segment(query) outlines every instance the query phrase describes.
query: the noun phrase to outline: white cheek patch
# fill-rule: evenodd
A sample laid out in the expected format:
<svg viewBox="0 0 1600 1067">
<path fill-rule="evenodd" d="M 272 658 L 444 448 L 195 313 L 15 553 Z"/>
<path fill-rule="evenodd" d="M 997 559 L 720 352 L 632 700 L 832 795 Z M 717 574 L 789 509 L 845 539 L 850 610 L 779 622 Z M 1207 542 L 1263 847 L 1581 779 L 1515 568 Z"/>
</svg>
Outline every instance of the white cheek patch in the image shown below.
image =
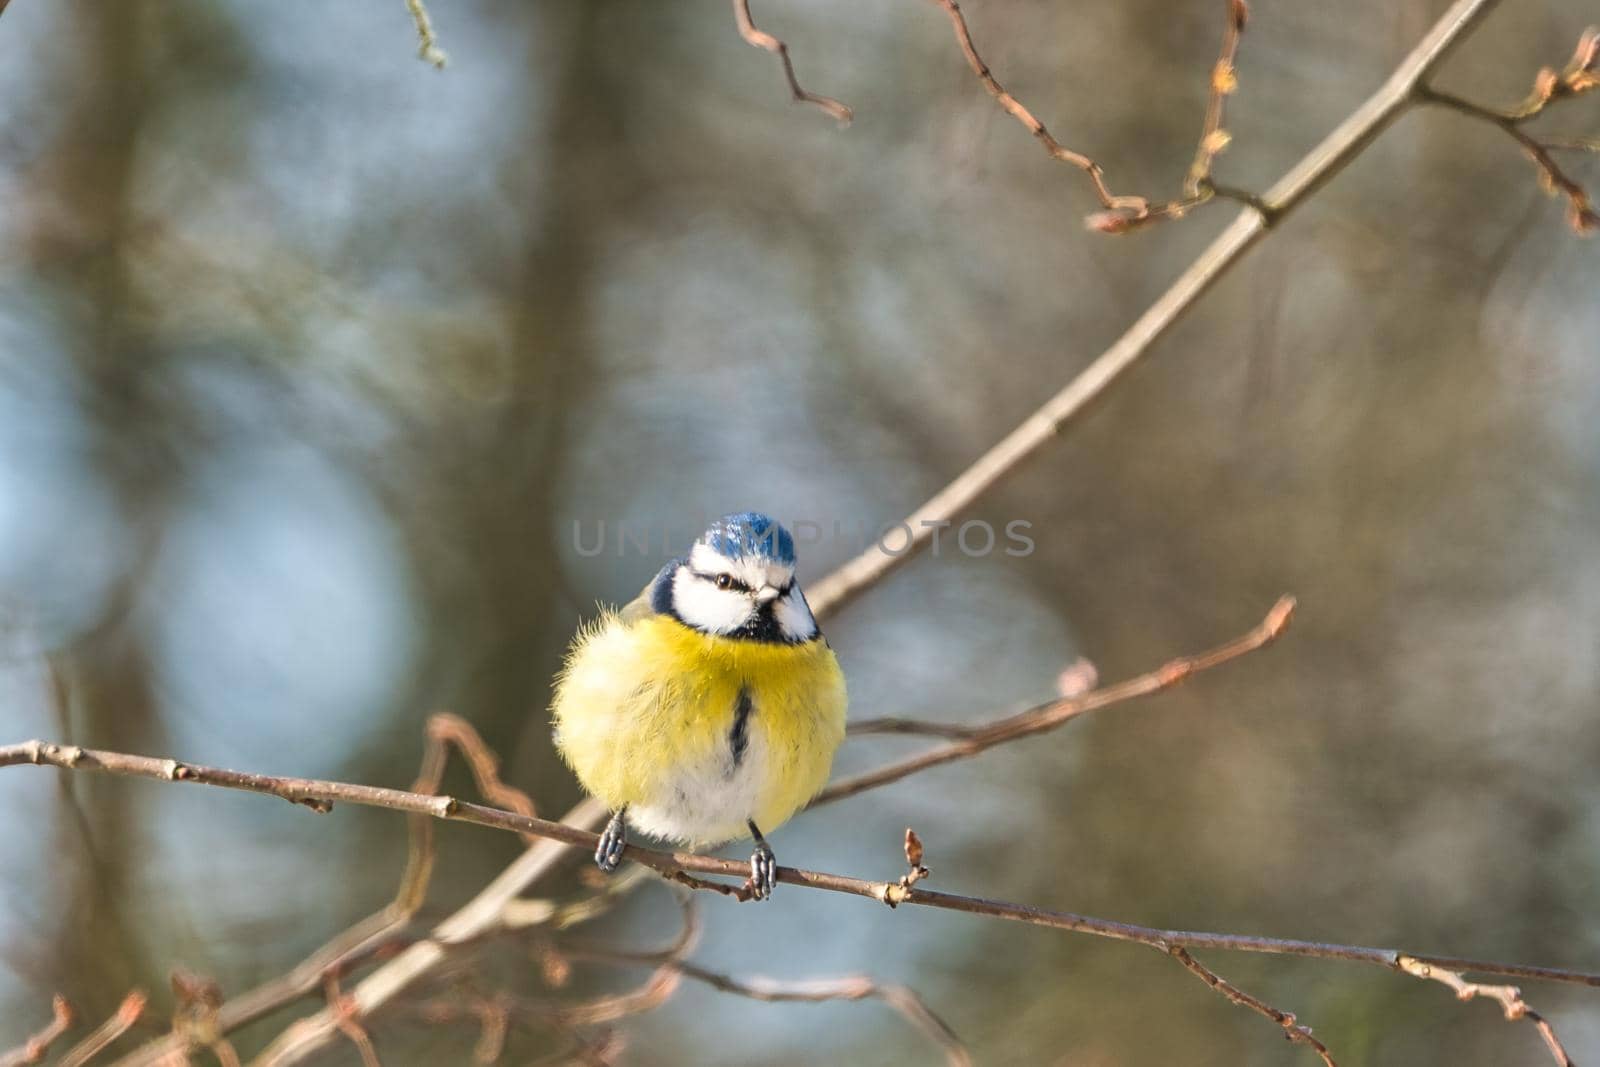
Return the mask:
<svg viewBox="0 0 1600 1067">
<path fill-rule="evenodd" d="M 753 604 L 747 595 L 734 590 L 720 590 L 710 581 L 698 577 L 687 567 L 679 567 L 673 578 L 673 606 L 679 617 L 690 626 L 708 633 L 725 634 L 734 632 L 749 622 L 754 612 Z"/>
<path fill-rule="evenodd" d="M 773 606 L 774 617 L 785 638 L 792 641 L 809 641 L 817 635 L 816 623 L 798 584 L 793 584 L 786 595 L 777 600 Z"/>
</svg>

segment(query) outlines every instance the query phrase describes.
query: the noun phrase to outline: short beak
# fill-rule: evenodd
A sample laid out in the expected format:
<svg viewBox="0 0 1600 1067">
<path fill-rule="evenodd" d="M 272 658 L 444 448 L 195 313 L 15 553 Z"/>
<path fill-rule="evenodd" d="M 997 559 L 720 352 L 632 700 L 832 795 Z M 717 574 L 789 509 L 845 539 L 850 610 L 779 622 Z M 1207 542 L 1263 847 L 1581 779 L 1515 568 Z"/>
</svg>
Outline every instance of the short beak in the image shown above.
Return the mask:
<svg viewBox="0 0 1600 1067">
<path fill-rule="evenodd" d="M 771 602 L 779 596 L 781 591 L 780 589 L 769 585 L 763 585 L 756 593 L 756 599 L 759 604 L 766 604 Z"/>
</svg>

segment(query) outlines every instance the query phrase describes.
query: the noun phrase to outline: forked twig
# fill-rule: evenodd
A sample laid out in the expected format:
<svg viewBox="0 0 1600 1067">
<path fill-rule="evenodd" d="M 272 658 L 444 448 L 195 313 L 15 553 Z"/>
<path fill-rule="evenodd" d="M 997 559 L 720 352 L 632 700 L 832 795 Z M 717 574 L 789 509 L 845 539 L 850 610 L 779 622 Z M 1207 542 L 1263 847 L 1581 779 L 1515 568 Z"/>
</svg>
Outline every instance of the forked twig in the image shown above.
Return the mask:
<svg viewBox="0 0 1600 1067">
<path fill-rule="evenodd" d="M 1573 1062 L 1548 1021 L 1525 1003 L 1518 987 L 1510 985 L 1490 985 L 1468 981 L 1457 971 L 1408 956 L 1401 956 L 1397 963 L 1399 969 L 1412 976 L 1441 983 L 1452 989 L 1459 1000 L 1466 1001 L 1482 996 L 1499 1001 L 1507 1021 L 1527 1020 L 1535 1026 L 1555 1062 L 1562 1067 L 1574 1067 Z"/>
<path fill-rule="evenodd" d="M 1003 87 L 977 51 L 968 25 L 957 0 L 934 0 L 948 15 L 958 44 L 970 68 L 999 106 L 1024 126 L 1051 157 L 1086 174 L 1103 209 L 1086 217 L 1089 228 L 1108 233 L 1121 233 L 1162 219 L 1176 219 L 1220 193 L 1210 182 L 1211 167 L 1216 157 L 1229 142 L 1223 126 L 1224 100 L 1237 87 L 1234 62 L 1249 12 L 1243 0 L 1228 0 L 1228 19 L 1221 54 L 1212 74 L 1206 117 L 1193 164 L 1185 181 L 1183 198 L 1156 203 L 1143 196 L 1114 194 L 1106 183 L 1103 168 L 1089 156 L 1063 146 L 1036 116 Z"/>
<path fill-rule="evenodd" d="M 1495 109 L 1437 89 L 1425 83 L 1416 87 L 1419 100 L 1441 106 L 1495 126 L 1516 141 L 1538 170 L 1541 187 L 1549 194 L 1565 196 L 1568 204 L 1568 222 L 1575 232 L 1586 235 L 1600 229 L 1600 219 L 1585 188 L 1562 168 L 1550 153 L 1554 150 L 1600 150 L 1600 143 L 1580 138 L 1548 139 L 1534 136 L 1524 129 L 1525 124 L 1544 113 L 1553 103 L 1585 94 L 1600 86 L 1600 28 L 1590 27 L 1582 33 L 1569 63 L 1560 72 L 1546 66 L 1539 71 L 1529 94 L 1520 104 L 1508 109 Z"/>
</svg>

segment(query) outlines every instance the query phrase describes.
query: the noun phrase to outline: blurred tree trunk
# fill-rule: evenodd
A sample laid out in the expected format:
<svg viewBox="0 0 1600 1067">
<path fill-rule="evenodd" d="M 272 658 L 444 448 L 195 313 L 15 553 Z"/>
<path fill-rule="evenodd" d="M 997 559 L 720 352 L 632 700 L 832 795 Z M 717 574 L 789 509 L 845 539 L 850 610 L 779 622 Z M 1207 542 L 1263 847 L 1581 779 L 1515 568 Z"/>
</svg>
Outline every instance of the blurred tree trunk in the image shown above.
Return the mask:
<svg viewBox="0 0 1600 1067">
<path fill-rule="evenodd" d="M 158 541 L 172 466 L 158 457 L 165 423 L 153 398 L 154 348 L 141 345 L 134 322 L 126 245 L 135 226 L 132 210 L 137 147 L 157 95 L 143 46 L 147 4 L 130 0 L 118 4 L 77 3 L 65 20 L 78 35 L 79 93 L 39 174 L 40 195 L 55 202 L 31 234 L 33 261 L 41 279 L 77 317 L 61 323 L 65 351 L 75 364 L 94 460 L 117 492 L 122 519 L 136 534 L 132 562 L 99 623 L 56 656 L 64 730 L 71 739 L 135 752 L 157 746 L 155 705 L 144 638 L 129 612 L 138 572 Z M 153 980 L 142 965 L 142 947 L 126 920 L 129 881 L 144 850 L 139 819 L 123 782 L 62 779 L 63 822 L 58 839 L 77 843 L 62 851 L 70 870 L 53 963 L 87 1018 L 107 1014 L 127 988 Z"/>
</svg>

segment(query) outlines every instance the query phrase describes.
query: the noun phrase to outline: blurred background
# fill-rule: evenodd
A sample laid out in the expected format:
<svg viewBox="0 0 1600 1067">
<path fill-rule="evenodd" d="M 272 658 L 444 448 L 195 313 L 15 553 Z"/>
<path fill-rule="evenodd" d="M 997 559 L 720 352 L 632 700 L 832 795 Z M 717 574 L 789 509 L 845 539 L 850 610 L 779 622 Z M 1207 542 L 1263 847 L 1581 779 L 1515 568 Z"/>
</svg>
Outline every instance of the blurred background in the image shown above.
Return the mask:
<svg viewBox="0 0 1600 1067">
<path fill-rule="evenodd" d="M 802 82 L 857 109 L 850 129 L 789 101 L 775 58 L 742 44 L 721 0 L 435 4 L 446 72 L 421 64 L 403 3 L 13 1 L 0 28 L 0 742 L 41 737 L 269 772 L 404 786 L 415 775 L 426 714 L 448 708 L 471 720 L 548 814 L 578 798 L 548 739 L 549 680 L 578 621 L 635 593 L 703 516 L 752 507 L 849 531 L 900 519 L 1095 357 L 1234 214 L 1226 205 L 1123 239 L 1084 232 L 1093 203 L 1082 175 L 1048 160 L 965 69 L 943 13 L 926 2 L 761 4 L 757 22 L 789 41 Z M 860 716 L 986 717 L 1041 701 L 1079 655 L 1113 681 L 1243 632 L 1285 591 L 1301 599 L 1284 641 L 1166 694 L 798 818 L 773 839 L 785 863 L 892 878 L 907 824 L 925 839 L 935 887 L 1144 923 L 1353 942 L 1592 969 L 1600 968 L 1600 419 L 1600 245 L 1575 238 L 1507 138 L 1448 113 L 1407 117 L 1237 268 L 1100 404 L 973 514 L 995 526 L 1031 522 L 1032 555 L 924 556 L 828 622 Z M 146 1038 L 165 1029 L 172 966 L 209 974 L 232 993 L 280 972 L 391 895 L 405 856 L 404 821 L 345 807 L 325 818 L 260 798 L 18 768 L 0 776 L 0 1048 L 42 1026 L 54 991 L 101 1017 L 134 985 L 154 992 Z M 789 890 L 761 909 L 705 901 L 704 965 L 787 979 L 862 972 L 916 986 L 987 1063 L 1270 1065 L 1314 1059 L 1152 951 L 995 922 Z M 974 0 L 968 18 L 984 59 L 1064 143 L 1095 155 L 1119 192 L 1172 195 L 1191 156 L 1222 24 L 1222 2 Z M 1260 190 L 1376 88 L 1445 2 L 1261 0 L 1243 46 L 1220 180 Z M 1538 1036 L 1438 987 L 1344 963 L 1205 956 L 1214 969 L 1313 1025 L 1342 1063 L 1540 1063 Z M 764 1005 L 693 986 L 628 1025 L 627 1064 L 911 1063 L 937 1052 L 881 1004 Z M 1440 83 L 1487 103 L 1519 100 L 1539 66 L 1565 63 L 1592 4 L 1506 4 L 1450 63 Z M 447 826 L 427 918 L 456 907 L 517 852 L 511 836 Z M 420 1030 L 399 1016 L 371 1026 L 385 1065 L 464 1061 L 472 1028 Z M 1600 994 L 1528 984 L 1580 1063 L 1600 1056 Z M 670 893 L 650 885 L 589 936 L 615 944 L 659 944 L 676 928 Z M 830 533 L 801 559 L 813 583 L 857 548 Z M 839 766 L 856 770 L 921 742 L 853 740 Z M 637 984 L 639 970 L 584 968 L 567 995 Z M 1550 128 L 1593 135 L 1593 100 L 1558 107 Z M 240 1034 L 247 1055 L 311 1003 Z M 618 524 L 656 531 L 647 550 L 618 539 Z M 512 979 L 538 995 L 539 971 L 526 957 Z M 512 1063 L 548 1047 L 520 1034 Z M 345 1043 L 318 1062 L 359 1062 Z"/>
</svg>

